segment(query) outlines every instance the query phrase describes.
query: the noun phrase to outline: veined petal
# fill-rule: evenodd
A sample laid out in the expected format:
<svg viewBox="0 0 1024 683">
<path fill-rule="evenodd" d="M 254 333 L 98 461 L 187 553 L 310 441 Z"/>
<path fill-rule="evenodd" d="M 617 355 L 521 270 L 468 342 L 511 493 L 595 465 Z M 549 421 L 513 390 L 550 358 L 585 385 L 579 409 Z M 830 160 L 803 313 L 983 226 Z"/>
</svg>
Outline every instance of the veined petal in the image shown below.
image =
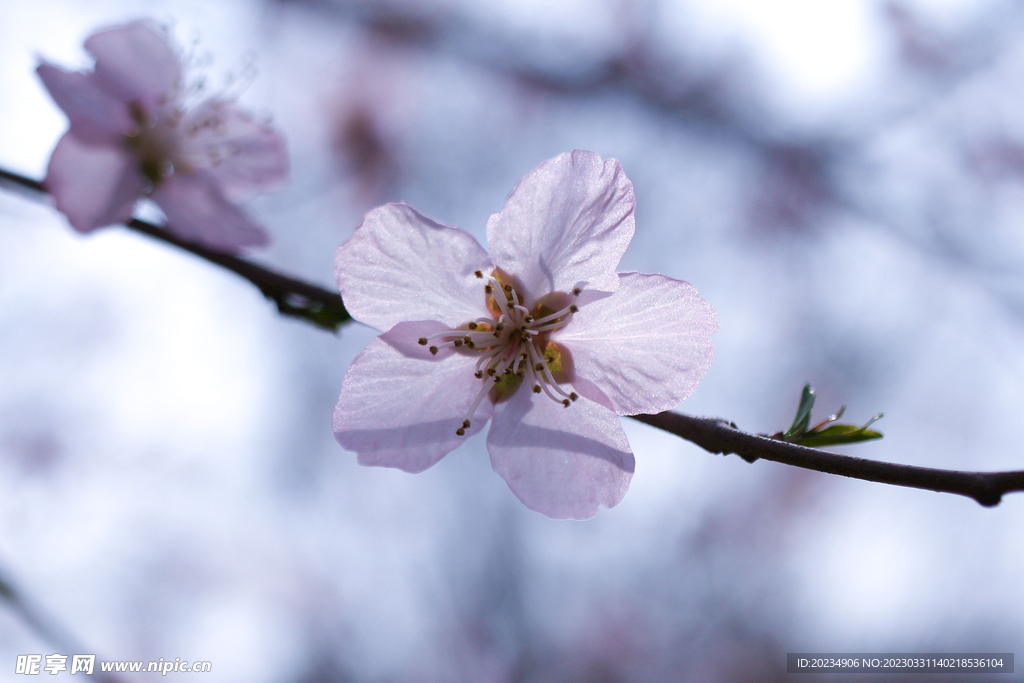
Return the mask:
<svg viewBox="0 0 1024 683">
<path fill-rule="evenodd" d="M 76 72 L 69 72 L 48 63 L 42 63 L 37 68 L 37 73 L 56 103 L 65 113 L 71 122 L 80 128 L 85 127 L 94 129 L 93 136 L 107 134 L 112 140 L 114 136 L 122 136 L 128 133 L 132 125 L 126 106 L 123 102 L 105 93 L 96 83 L 93 75 Z"/>
<path fill-rule="evenodd" d="M 543 396 L 535 397 L 530 391 L 520 390 L 507 403 L 499 404 L 488 438 L 492 467 L 507 483 L 515 495 L 529 508 L 553 518 L 589 519 L 596 514 L 600 505 L 611 507 L 619 503 L 627 490 L 634 470 L 634 459 L 618 417 L 610 411 L 582 397 L 567 408 Z"/>
<path fill-rule="evenodd" d="M 233 201 L 241 201 L 250 198 L 258 192 L 282 184 L 288 176 L 288 157 L 283 136 L 271 127 L 258 122 L 246 113 L 231 104 L 215 100 L 209 100 L 185 115 L 179 126 L 182 162 L 192 169 L 204 169 L 218 181 L 226 196 Z"/>
<path fill-rule="evenodd" d="M 471 235 L 459 229 L 434 222 L 406 204 L 392 203 L 370 211 L 350 239 L 339 247 L 336 254 L 336 274 L 340 291 L 347 307 L 355 319 L 381 330 L 386 330 L 405 320 L 436 320 L 454 328 L 486 313 L 483 282 L 473 274 L 477 269 L 489 273 L 491 268 L 487 254 Z"/>
<path fill-rule="evenodd" d="M 98 85 L 110 95 L 127 103 L 138 102 L 150 118 L 154 118 L 158 110 L 175 100 L 180 78 L 179 60 L 164 33 L 148 21 L 137 21 L 125 25 L 113 27 L 93 34 L 85 41 L 85 49 L 96 58 L 95 75 Z"/>
<path fill-rule="evenodd" d="M 425 357 L 416 357 L 415 347 L 409 341 L 445 328 L 435 321 L 401 323 L 371 342 L 349 369 L 343 382 L 333 421 L 335 436 L 344 448 L 357 452 L 360 464 L 394 467 L 410 472 L 418 472 L 428 468 L 464 442 L 468 436 L 481 430 L 493 412 L 493 404 L 486 397 L 478 406 L 464 437 L 456 434 L 483 384 L 473 376 L 476 358 L 456 353 L 440 354 L 433 358 L 422 346 Z"/>
<path fill-rule="evenodd" d="M 517 276 L 533 300 L 552 291 L 568 292 L 577 287 L 612 292 L 618 285 L 616 268 L 634 233 L 634 189 L 616 160 L 603 161 L 596 153 L 577 150 L 545 162 L 521 180 L 509 196 L 501 213 L 492 215 L 487 224 L 488 247 L 495 265 Z"/>
<path fill-rule="evenodd" d="M 569 325 L 551 337 L 569 351 L 577 381 L 593 383 L 606 395 L 619 415 L 655 413 L 671 409 L 692 393 L 713 361 L 715 348 L 710 336 L 719 330 L 715 310 L 688 283 L 657 274 L 624 273 L 619 275 L 620 287 L 612 296 L 581 306 Z M 587 393 L 581 386 L 578 390 L 585 397 Z"/>
<path fill-rule="evenodd" d="M 77 124 L 73 124 L 71 129 L 61 138 L 51 156 L 44 185 L 54 198 L 57 209 L 66 215 L 74 228 L 81 232 L 88 232 L 96 228 L 125 221 L 130 218 L 136 200 L 143 191 L 144 181 L 133 156 L 119 144 L 92 144 L 79 135 Z"/>
<path fill-rule="evenodd" d="M 169 230 L 186 239 L 199 242 L 223 251 L 233 253 L 244 247 L 266 245 L 269 237 L 242 209 L 227 201 L 214 178 L 202 171 L 189 174 L 176 173 L 161 182 L 151 194 L 152 199 L 161 207 L 167 216 Z"/>
</svg>

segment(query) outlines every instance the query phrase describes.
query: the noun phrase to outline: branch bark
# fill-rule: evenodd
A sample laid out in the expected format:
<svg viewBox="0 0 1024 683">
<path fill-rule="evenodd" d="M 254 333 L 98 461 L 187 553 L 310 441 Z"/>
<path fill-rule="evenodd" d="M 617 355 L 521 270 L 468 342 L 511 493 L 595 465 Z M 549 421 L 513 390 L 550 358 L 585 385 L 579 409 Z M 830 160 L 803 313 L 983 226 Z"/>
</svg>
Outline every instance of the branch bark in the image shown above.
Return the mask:
<svg viewBox="0 0 1024 683">
<path fill-rule="evenodd" d="M 255 285 L 265 297 L 274 302 L 282 315 L 299 318 L 328 330 L 335 331 L 343 324 L 351 320 L 339 294 L 310 283 L 282 274 L 247 260 L 178 237 L 162 227 L 148 222 L 133 218 L 124 225 L 130 229 L 179 248 L 233 272 Z M 47 190 L 41 182 L 0 168 L 0 181 L 35 193 L 46 194 Z"/>
<path fill-rule="evenodd" d="M 694 417 L 672 412 L 665 412 L 655 415 L 635 415 L 634 419 L 692 442 L 711 453 L 736 454 L 751 463 L 763 459 L 821 472 L 875 482 L 967 496 L 987 507 L 996 506 L 1005 493 L 1024 491 L 1024 471 L 974 472 L 935 469 L 868 460 L 824 451 L 744 432 L 725 420 Z M 279 273 L 249 261 L 213 250 L 178 238 L 162 227 L 132 218 L 127 227 L 180 248 L 229 270 L 250 281 L 268 298 L 274 301 L 283 314 L 299 318 L 333 331 L 351 319 L 339 295 L 317 286 Z M 46 193 L 45 187 L 38 181 L 0 169 L 0 184 L 11 184 L 36 193 Z"/>
<path fill-rule="evenodd" d="M 743 432 L 730 423 L 723 420 L 693 417 L 673 412 L 666 412 L 654 415 L 635 415 L 634 419 L 671 433 L 692 442 L 711 453 L 735 454 L 752 463 L 760 458 L 820 472 L 893 485 L 968 496 L 987 508 L 997 505 L 1005 493 L 1024 491 L 1024 471 L 984 472 L 971 472 L 936 469 L 869 460 L 810 448 L 763 436 Z"/>
</svg>

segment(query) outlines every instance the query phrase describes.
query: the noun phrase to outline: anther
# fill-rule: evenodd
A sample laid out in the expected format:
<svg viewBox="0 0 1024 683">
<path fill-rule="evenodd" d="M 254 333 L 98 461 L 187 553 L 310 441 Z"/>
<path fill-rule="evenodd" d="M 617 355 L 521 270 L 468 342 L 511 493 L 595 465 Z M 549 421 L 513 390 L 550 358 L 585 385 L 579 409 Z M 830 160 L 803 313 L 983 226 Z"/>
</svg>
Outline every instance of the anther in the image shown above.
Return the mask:
<svg viewBox="0 0 1024 683">
<path fill-rule="evenodd" d="M 430 349 L 429 349 L 432 355 L 437 355 L 438 351 L 439 350 L 437 346 L 431 346 Z"/>
<path fill-rule="evenodd" d="M 541 385 L 537 384 L 536 383 L 533 387 L 533 392 L 536 393 L 541 393 L 542 391 Z"/>
<path fill-rule="evenodd" d="M 428 342 L 427 338 L 420 338 L 418 341 L 419 345 L 421 345 L 426 346 Z"/>
<path fill-rule="evenodd" d="M 483 377 L 483 373 L 482 371 L 478 371 L 474 373 L 474 376 L 479 379 L 482 379 Z"/>
<path fill-rule="evenodd" d="M 570 400 L 566 399 L 565 398 L 562 402 L 563 406 L 567 408 L 570 406 Z"/>
<path fill-rule="evenodd" d="M 574 313 L 578 312 L 578 307 L 574 304 L 569 307 L 570 312 Z"/>
<path fill-rule="evenodd" d="M 478 326 L 476 322 L 472 322 L 468 323 L 468 329 L 472 331 L 473 330 L 477 330 Z"/>
<path fill-rule="evenodd" d="M 571 401 L 575 401 L 578 399 L 578 395 L 574 392 L 572 392 L 569 397 Z"/>
<path fill-rule="evenodd" d="M 524 317 L 523 322 L 527 324 L 532 323 L 534 319 L 532 316 L 528 315 Z"/>
<path fill-rule="evenodd" d="M 454 346 L 457 347 L 461 347 L 464 343 L 462 339 L 455 339 L 454 342 Z"/>
<path fill-rule="evenodd" d="M 494 376 L 496 372 L 494 367 L 489 367 L 487 370 L 487 374 L 490 376 Z"/>
<path fill-rule="evenodd" d="M 512 292 L 512 288 L 511 285 L 506 284 L 503 288 L 506 293 L 510 293 Z"/>
<path fill-rule="evenodd" d="M 462 428 L 469 428 L 471 425 L 471 423 L 469 419 L 465 419 L 462 426 L 464 427 Z"/>
<path fill-rule="evenodd" d="M 485 276 L 483 276 L 483 272 L 480 270 L 476 270 L 474 274 L 475 274 L 476 277 L 481 279 Z"/>
<path fill-rule="evenodd" d="M 534 366 L 535 371 L 539 372 L 543 371 L 543 365 L 544 364 L 538 363 Z"/>
<path fill-rule="evenodd" d="M 459 436 L 464 436 L 466 432 L 465 428 L 460 427 L 460 428 L 456 430 L 456 434 Z"/>
<path fill-rule="evenodd" d="M 502 323 L 498 323 L 495 328 L 496 332 L 500 332 L 504 330 L 504 324 Z"/>
<path fill-rule="evenodd" d="M 485 285 L 485 293 L 490 294 L 491 294 L 493 290 L 491 286 L 491 285 Z"/>
<path fill-rule="evenodd" d="M 582 291 L 581 288 L 574 288 L 573 290 L 573 294 L 574 296 L 578 296 L 581 292 Z"/>
</svg>

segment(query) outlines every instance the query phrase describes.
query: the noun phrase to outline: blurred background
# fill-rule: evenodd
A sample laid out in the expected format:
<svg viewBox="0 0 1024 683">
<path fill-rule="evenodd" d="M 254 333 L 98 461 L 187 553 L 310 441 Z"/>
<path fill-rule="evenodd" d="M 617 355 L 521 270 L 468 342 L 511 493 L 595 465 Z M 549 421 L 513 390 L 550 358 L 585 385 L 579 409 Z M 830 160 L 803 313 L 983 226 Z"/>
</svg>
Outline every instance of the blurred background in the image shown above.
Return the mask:
<svg viewBox="0 0 1024 683">
<path fill-rule="evenodd" d="M 0 200 L 0 575 L 101 660 L 208 660 L 209 680 L 283 683 L 783 681 L 787 652 L 1024 652 L 1024 494 L 986 510 L 970 500 L 712 455 L 673 436 L 624 420 L 638 465 L 622 505 L 583 523 L 550 520 L 524 508 L 490 467 L 481 435 L 421 475 L 359 466 L 333 439 L 330 416 L 347 366 L 377 332 L 353 323 L 336 336 L 279 316 L 251 285 L 198 259 L 116 227 L 81 237 L 47 204 L 4 190 Z M 1024 469 L 1020 432 L 1024 385 L 1024 5 L 1006 0 L 342 0 L 118 1 L 3 0 L 0 33 L 0 166 L 40 179 L 66 122 L 33 73 L 40 56 L 71 68 L 91 65 L 80 44 L 93 29 L 147 16 L 167 24 L 213 88 L 255 66 L 240 103 L 272 119 L 290 141 L 292 183 L 248 206 L 273 235 L 274 247 L 252 256 L 271 266 L 333 288 L 333 253 L 371 207 L 396 199 L 477 236 L 520 177 L 556 154 L 582 147 L 620 160 L 636 189 L 638 229 L 621 269 L 663 273 L 692 282 L 720 315 L 716 362 L 682 412 L 728 418 L 750 432 L 786 429 L 805 381 L 817 387 L 820 418 L 846 404 L 851 423 L 883 410 L 885 440 L 841 449 L 867 458 L 963 470 Z M 0 670 L 12 671 L 17 654 L 59 652 L 6 605 L 0 605 Z M 972 680 L 960 674 L 907 680 Z"/>
</svg>

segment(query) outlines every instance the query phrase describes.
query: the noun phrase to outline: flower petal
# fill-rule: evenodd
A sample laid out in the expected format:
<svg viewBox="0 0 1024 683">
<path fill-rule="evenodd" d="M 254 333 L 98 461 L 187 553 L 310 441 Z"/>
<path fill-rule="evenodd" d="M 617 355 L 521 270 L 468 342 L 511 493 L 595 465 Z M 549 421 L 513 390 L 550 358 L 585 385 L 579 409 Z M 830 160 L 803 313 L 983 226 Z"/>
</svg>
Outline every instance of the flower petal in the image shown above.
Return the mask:
<svg viewBox="0 0 1024 683">
<path fill-rule="evenodd" d="M 73 124 L 71 128 L 59 141 L 51 156 L 44 185 L 54 198 L 57 209 L 66 215 L 74 228 L 81 232 L 88 232 L 96 228 L 125 221 L 130 218 L 135 202 L 143 191 L 144 181 L 133 156 L 118 144 L 93 144 L 85 139 L 90 136 L 79 134 L 77 124 Z"/>
<path fill-rule="evenodd" d="M 233 253 L 244 247 L 265 245 L 269 241 L 266 232 L 249 218 L 243 210 L 227 201 L 214 178 L 203 171 L 189 174 L 176 173 L 161 182 L 151 194 L 152 199 L 162 208 L 168 219 L 168 229 L 186 239 L 199 242 L 223 251 Z"/>
<path fill-rule="evenodd" d="M 204 169 L 217 180 L 225 194 L 233 201 L 241 201 L 250 198 L 259 191 L 271 188 L 284 182 L 288 173 L 288 158 L 283 136 L 272 128 L 256 121 L 246 113 L 231 104 L 215 100 L 208 100 L 186 115 L 181 123 L 184 162 L 194 169 Z"/>
<path fill-rule="evenodd" d="M 605 394 L 619 415 L 655 413 L 671 409 L 692 393 L 713 361 L 715 348 L 710 336 L 718 330 L 717 315 L 691 284 L 661 275 L 622 273 L 618 291 L 611 296 L 583 306 L 564 329 L 554 333 L 552 338 L 569 350 L 577 382 L 591 382 Z M 585 388 L 581 387 L 577 391 L 586 396 Z"/>
<path fill-rule="evenodd" d="M 493 404 L 486 396 L 477 409 L 465 436 L 455 434 L 484 383 L 473 376 L 476 358 L 456 353 L 440 354 L 432 359 L 428 351 L 424 359 L 415 357 L 417 347 L 408 341 L 447 328 L 435 321 L 401 323 L 371 342 L 349 369 L 344 380 L 333 420 L 335 436 L 344 448 L 357 452 L 360 464 L 394 467 L 410 472 L 424 471 L 464 442 L 468 436 L 481 430 L 493 412 Z"/>
<path fill-rule="evenodd" d="M 336 274 L 340 291 L 347 307 L 355 319 L 381 330 L 386 330 L 405 320 L 437 320 L 453 328 L 485 314 L 483 281 L 474 276 L 476 269 L 490 273 L 491 265 L 486 253 L 471 235 L 459 229 L 434 222 L 406 204 L 392 203 L 370 211 L 350 239 L 339 247 L 336 254 Z"/>
<path fill-rule="evenodd" d="M 95 75 L 98 85 L 110 95 L 124 102 L 138 102 L 151 119 L 167 104 L 175 100 L 180 78 L 180 69 L 178 57 L 170 45 L 166 34 L 147 21 L 138 21 L 94 33 L 85 42 L 85 49 L 96 58 Z"/>
<path fill-rule="evenodd" d="M 589 519 L 596 514 L 600 505 L 612 507 L 619 503 L 628 488 L 634 468 L 634 459 L 618 417 L 610 411 L 582 397 L 568 408 L 545 397 L 520 390 L 507 403 L 499 404 L 488 438 L 492 467 L 507 483 L 515 495 L 529 508 L 553 518 Z"/>
<path fill-rule="evenodd" d="M 616 268 L 634 233 L 634 189 L 616 160 L 603 161 L 596 153 L 577 150 L 545 162 L 519 182 L 508 198 L 501 213 L 492 215 L 487 224 L 488 246 L 495 265 L 517 277 L 533 300 L 552 291 L 568 292 L 577 287 L 613 292 L 618 285 Z"/>
<path fill-rule="evenodd" d="M 93 129 L 97 135 L 105 133 L 111 138 L 127 134 L 133 124 L 123 102 L 105 93 L 96 83 L 93 75 L 67 71 L 46 62 L 37 66 L 37 73 L 56 103 L 65 113 L 73 124 L 81 130 L 85 128 Z"/>
</svg>

